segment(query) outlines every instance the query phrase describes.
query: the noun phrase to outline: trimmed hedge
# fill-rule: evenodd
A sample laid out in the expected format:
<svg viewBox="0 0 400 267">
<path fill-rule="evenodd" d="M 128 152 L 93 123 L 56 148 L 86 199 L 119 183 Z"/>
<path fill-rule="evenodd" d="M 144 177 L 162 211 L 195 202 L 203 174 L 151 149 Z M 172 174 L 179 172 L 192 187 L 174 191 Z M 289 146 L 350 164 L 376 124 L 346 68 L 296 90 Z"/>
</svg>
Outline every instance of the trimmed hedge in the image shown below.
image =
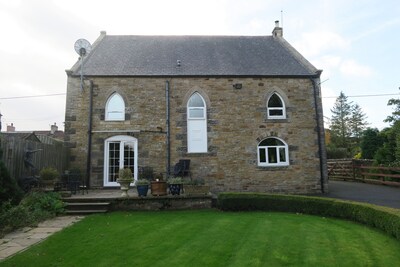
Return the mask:
<svg viewBox="0 0 400 267">
<path fill-rule="evenodd" d="M 280 195 L 257 193 L 219 193 L 217 205 L 219 209 L 227 211 L 246 211 L 255 210 L 272 211 L 301 213 L 328 217 L 332 217 L 349 220 L 380 229 L 400 240 L 400 210 L 378 206 L 374 205 L 328 198 L 302 196 L 288 195 Z"/>
</svg>

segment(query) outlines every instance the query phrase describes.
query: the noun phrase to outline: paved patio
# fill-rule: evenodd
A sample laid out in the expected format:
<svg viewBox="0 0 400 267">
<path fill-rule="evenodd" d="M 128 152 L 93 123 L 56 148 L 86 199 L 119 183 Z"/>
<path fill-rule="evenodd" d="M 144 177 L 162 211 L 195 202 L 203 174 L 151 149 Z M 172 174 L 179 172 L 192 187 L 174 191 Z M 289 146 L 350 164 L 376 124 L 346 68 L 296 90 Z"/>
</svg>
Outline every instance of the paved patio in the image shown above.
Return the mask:
<svg viewBox="0 0 400 267">
<path fill-rule="evenodd" d="M 38 225 L 38 227 L 31 228 L 29 227 L 24 228 L 6 235 L 0 240 L 0 261 L 10 256 L 25 250 L 31 246 L 40 242 L 44 240 L 54 233 L 59 231 L 66 227 L 67 227 L 84 218 L 83 216 L 61 216 L 43 222 Z"/>
</svg>

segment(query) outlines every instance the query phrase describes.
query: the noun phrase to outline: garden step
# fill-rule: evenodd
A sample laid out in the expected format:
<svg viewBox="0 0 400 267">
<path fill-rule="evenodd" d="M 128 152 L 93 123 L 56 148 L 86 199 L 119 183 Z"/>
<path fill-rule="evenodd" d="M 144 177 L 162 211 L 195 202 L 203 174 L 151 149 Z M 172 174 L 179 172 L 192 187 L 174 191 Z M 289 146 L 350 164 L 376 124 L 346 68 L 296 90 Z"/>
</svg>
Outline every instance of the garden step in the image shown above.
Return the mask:
<svg viewBox="0 0 400 267">
<path fill-rule="evenodd" d="M 65 202 L 66 205 L 65 208 L 67 214 L 84 214 L 99 213 L 103 213 L 108 211 L 110 204 L 109 202 Z"/>
<path fill-rule="evenodd" d="M 65 214 L 66 213 L 68 215 L 83 215 L 99 213 L 105 213 L 109 211 L 106 209 L 97 209 L 95 210 L 66 210 Z"/>
</svg>

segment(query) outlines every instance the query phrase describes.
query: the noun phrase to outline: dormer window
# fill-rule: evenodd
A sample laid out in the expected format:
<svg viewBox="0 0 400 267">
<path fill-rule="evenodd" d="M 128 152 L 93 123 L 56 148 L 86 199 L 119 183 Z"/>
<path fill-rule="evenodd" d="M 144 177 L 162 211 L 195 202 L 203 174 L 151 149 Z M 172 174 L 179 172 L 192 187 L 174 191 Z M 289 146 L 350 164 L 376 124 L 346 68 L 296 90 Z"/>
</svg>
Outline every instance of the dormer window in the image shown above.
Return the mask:
<svg viewBox="0 0 400 267">
<path fill-rule="evenodd" d="M 123 98 L 117 93 L 115 93 L 111 95 L 107 101 L 105 111 L 105 120 L 108 121 L 121 121 L 125 120 L 125 104 Z"/>
<path fill-rule="evenodd" d="M 268 100 L 267 105 L 268 119 L 286 119 L 286 113 L 285 104 L 283 100 L 279 94 L 275 93 L 273 93 Z"/>
</svg>

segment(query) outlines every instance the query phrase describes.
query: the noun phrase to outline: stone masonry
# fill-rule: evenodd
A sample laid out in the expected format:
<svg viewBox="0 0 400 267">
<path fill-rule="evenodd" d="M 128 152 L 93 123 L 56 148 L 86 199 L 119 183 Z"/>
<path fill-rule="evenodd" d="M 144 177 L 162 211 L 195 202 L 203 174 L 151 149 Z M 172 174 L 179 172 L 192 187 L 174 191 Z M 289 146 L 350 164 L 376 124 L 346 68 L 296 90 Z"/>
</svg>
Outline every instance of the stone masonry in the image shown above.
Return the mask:
<svg viewBox="0 0 400 267">
<path fill-rule="evenodd" d="M 70 148 L 70 166 L 86 170 L 89 108 L 89 80 L 93 81 L 93 114 L 91 166 L 90 175 L 90 187 L 101 188 L 103 184 L 104 150 L 104 140 L 114 135 L 130 135 L 138 139 L 138 166 L 152 166 L 156 173 L 166 173 L 166 80 L 170 85 L 171 167 L 180 159 L 190 159 L 193 178 L 203 178 L 214 193 L 224 191 L 249 191 L 283 193 L 321 193 L 321 169 L 326 172 L 320 163 L 313 85 L 309 78 L 236 78 L 223 77 L 219 78 L 189 77 L 160 78 L 152 77 L 86 77 L 85 89 L 81 91 L 79 77 L 69 76 L 68 81 L 65 130 L 67 143 Z M 187 134 L 186 107 L 188 99 L 195 92 L 200 93 L 207 103 L 208 153 L 187 153 Z M 257 167 L 257 146 L 260 141 L 269 136 L 281 138 L 289 145 L 289 153 L 290 165 L 285 167 Z M 125 121 L 104 121 L 106 100 L 113 92 L 118 92 L 125 100 Z M 286 104 L 287 120 L 269 120 L 267 116 L 267 98 L 274 92 L 278 92 Z M 232 85 L 238 83 L 242 84 L 242 89 L 235 89 Z M 317 97 L 319 108 L 322 101 Z M 317 111 L 322 114 L 321 107 Z"/>
</svg>

